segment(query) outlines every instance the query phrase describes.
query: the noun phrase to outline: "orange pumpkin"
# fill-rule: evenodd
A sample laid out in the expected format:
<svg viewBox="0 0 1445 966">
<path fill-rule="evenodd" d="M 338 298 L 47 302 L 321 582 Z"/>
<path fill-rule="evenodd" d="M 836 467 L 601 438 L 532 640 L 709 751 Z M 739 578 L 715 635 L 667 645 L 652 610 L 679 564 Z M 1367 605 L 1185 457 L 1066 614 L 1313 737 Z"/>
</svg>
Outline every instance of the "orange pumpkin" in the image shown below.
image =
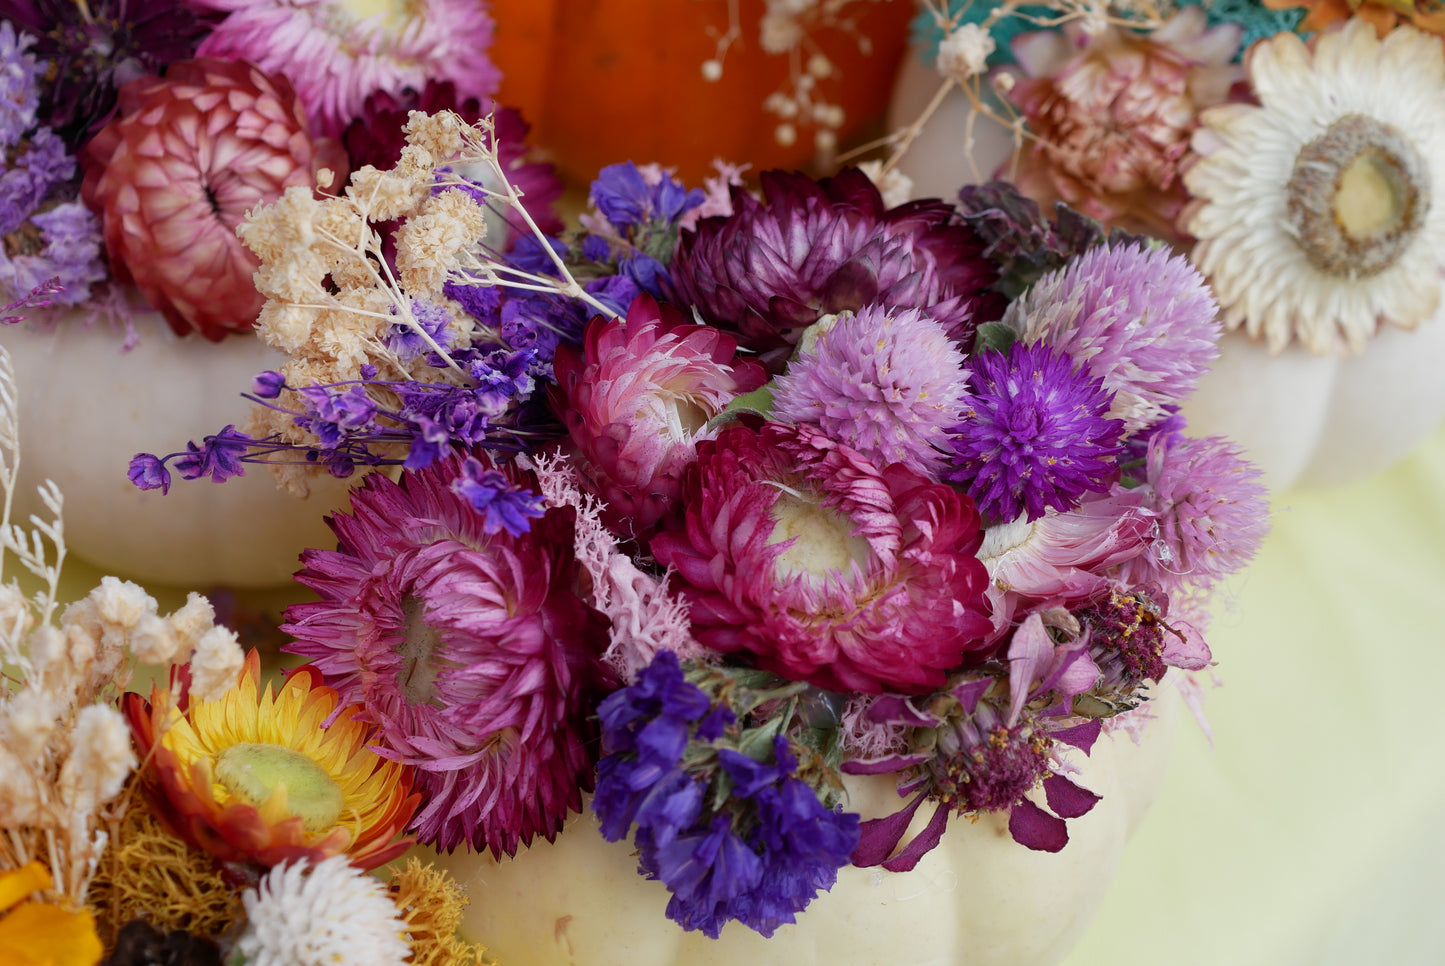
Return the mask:
<svg viewBox="0 0 1445 966">
<path fill-rule="evenodd" d="M 497 26 L 492 58 L 503 73 L 501 101 L 520 108 L 533 127 L 533 142 L 548 149 L 566 173 L 580 180 L 590 179 L 600 166 L 625 160 L 654 161 L 677 168 L 680 177 L 693 184 L 710 172 L 713 158 L 752 163 L 754 170 L 804 165 L 814 152 L 811 130 L 800 127 L 796 143 L 784 147 L 773 136 L 780 119 L 762 107 L 771 92 L 789 89 L 789 54 L 770 55 L 761 49 L 758 33 L 765 0 L 736 0 L 741 33 L 726 53 L 721 79 L 705 80 L 701 66 L 716 55 L 716 38 L 729 28 L 729 0 L 492 0 Z M 818 94 L 846 111 L 840 140 L 881 115 L 887 104 L 890 82 L 905 52 L 909 20 L 915 6 L 903 0 L 859 0 L 843 12 L 856 20 L 856 31 L 820 28 L 800 47 L 805 62 L 815 48 L 829 59 L 834 71 L 818 82 Z"/>
</svg>

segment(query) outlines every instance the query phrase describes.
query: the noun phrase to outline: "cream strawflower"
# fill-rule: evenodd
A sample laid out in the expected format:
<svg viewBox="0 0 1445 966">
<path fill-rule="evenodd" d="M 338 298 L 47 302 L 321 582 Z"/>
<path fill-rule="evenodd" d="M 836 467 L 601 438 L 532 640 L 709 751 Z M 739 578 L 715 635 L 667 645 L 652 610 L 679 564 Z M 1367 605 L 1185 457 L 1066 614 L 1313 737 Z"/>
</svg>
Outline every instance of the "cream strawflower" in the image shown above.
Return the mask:
<svg viewBox="0 0 1445 966">
<path fill-rule="evenodd" d="M 1433 203 L 1434 181 L 1445 183 L 1445 127 L 1438 122 L 1445 99 L 1445 61 L 1439 37 L 1402 25 L 1379 40 L 1370 24 L 1352 19 L 1341 31 L 1318 35 L 1310 46 L 1292 33 L 1279 33 L 1253 46 L 1246 66 L 1259 105 L 1230 104 L 1203 111 L 1192 147 L 1201 157 L 1185 174 L 1185 184 L 1196 200 L 1182 215 L 1180 226 L 1198 239 L 1192 258 L 1208 278 L 1222 306 L 1226 325 L 1266 339 L 1275 353 L 1297 338 L 1312 352 L 1359 351 L 1382 324 L 1412 328 L 1432 315 L 1439 301 L 1445 246 L 1445 206 Z"/>
<path fill-rule="evenodd" d="M 344 856 L 333 856 L 311 867 L 305 861 L 274 867 L 253 890 L 247 890 L 243 898 L 248 923 L 229 962 L 246 966 L 329 966 L 342 962 L 351 966 L 402 966 L 412 953 L 405 937 L 406 927 L 381 880 L 352 866 Z"/>
</svg>

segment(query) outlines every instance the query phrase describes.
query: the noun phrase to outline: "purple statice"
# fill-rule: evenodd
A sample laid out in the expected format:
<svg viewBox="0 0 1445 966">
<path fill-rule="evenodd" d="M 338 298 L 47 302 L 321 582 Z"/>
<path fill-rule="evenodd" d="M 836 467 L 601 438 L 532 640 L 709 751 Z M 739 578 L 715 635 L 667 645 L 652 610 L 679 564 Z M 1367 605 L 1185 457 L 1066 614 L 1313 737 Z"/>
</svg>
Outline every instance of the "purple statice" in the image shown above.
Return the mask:
<svg viewBox="0 0 1445 966">
<path fill-rule="evenodd" d="M 6 238 L 7 245 L 0 246 L 0 294 L 26 292 L 45 280 L 57 278 L 60 288 L 51 299 L 56 304 L 76 305 L 89 300 L 91 286 L 105 279 L 106 273 L 102 257 L 102 235 L 98 219 L 78 200 L 56 204 L 29 217 L 29 226 Z"/>
<path fill-rule="evenodd" d="M 941 325 L 916 309 L 891 310 L 875 305 L 818 324 L 816 338 L 804 337 L 801 349 L 774 383 L 772 419 L 817 425 L 829 436 L 852 447 L 880 467 L 898 461 L 934 480 L 947 467 L 948 431 L 958 421 L 967 387 L 963 356 Z"/>
<path fill-rule="evenodd" d="M 163 493 L 168 492 L 171 481 L 171 475 L 165 464 L 171 461 L 184 480 L 192 480 L 207 476 L 214 482 L 220 482 L 245 473 L 242 463 L 257 441 L 246 434 L 237 431 L 234 425 L 228 425 L 218 433 L 206 436 L 199 445 L 193 441 L 188 443 L 186 451 L 159 458 L 152 454 L 140 453 L 131 459 L 127 478 L 141 490 L 161 489 Z"/>
<path fill-rule="evenodd" d="M 630 231 L 659 223 L 674 225 L 690 211 L 703 203 L 704 195 L 700 189 L 688 189 L 666 172 L 652 167 L 646 172 L 630 161 L 603 167 L 591 186 L 590 201 L 616 231 L 625 237 Z"/>
<path fill-rule="evenodd" d="M 1049 507 L 1063 512 L 1075 507 L 1086 492 L 1105 492 L 1118 476 L 1116 463 L 1122 426 L 1118 420 L 1107 418 L 1111 397 L 1096 377 L 1083 370 L 1075 371 L 1071 357 L 1050 346 L 1017 344 L 1006 354 L 989 350 L 971 359 L 970 396 L 964 403 L 964 418 L 952 428 L 952 467 L 944 477 L 965 486 L 985 517 L 1002 524 L 1025 514 L 1030 521 L 1042 517 Z"/>
<path fill-rule="evenodd" d="M 434 351 L 433 344 L 445 349 L 450 348 L 451 338 L 449 326 L 451 319 L 450 311 L 435 303 L 420 299 L 413 299 L 409 305 L 416 325 L 400 322 L 393 323 L 385 338 L 387 347 L 405 364 Z"/>
<path fill-rule="evenodd" d="M 192 57 L 207 29 L 204 18 L 185 4 L 169 0 L 36 0 L 0 0 L 0 16 L 33 36 L 35 56 L 50 63 L 40 94 L 39 116 L 75 151 L 115 113 L 118 89 L 127 82 L 148 75 L 158 75 L 171 62 Z"/>
<path fill-rule="evenodd" d="M 305 407 L 305 414 L 294 421 L 299 427 L 315 435 L 325 448 L 335 448 L 353 433 L 371 429 L 378 413 L 377 405 L 360 385 L 352 385 L 338 391 L 324 386 L 303 387 L 297 391 Z"/>
<path fill-rule="evenodd" d="M 968 350 L 975 325 L 997 318 L 1003 302 L 991 289 L 998 276 L 995 266 L 983 256 L 983 243 L 948 204 L 935 200 L 915 201 L 890 209 L 866 174 L 849 169 L 819 182 L 800 174 L 773 171 L 761 175 L 762 200 L 737 187 L 733 190 L 733 214 L 699 220 L 695 231 L 684 232 L 670 264 L 674 301 L 694 306 L 703 320 L 738 336 L 740 344 L 757 351 L 782 353 L 796 343 L 804 330 L 823 316 L 879 303 L 895 308 L 923 308 Z"/>
<path fill-rule="evenodd" d="M 0 234 L 11 234 L 54 193 L 56 189 L 70 181 L 76 170 L 76 160 L 68 154 L 63 143 L 47 128 L 41 127 L 36 130 L 0 176 Z"/>
<path fill-rule="evenodd" d="M 546 513 L 546 501 L 539 495 L 514 484 L 500 471 L 489 469 L 475 458 L 466 458 L 461 467 L 461 473 L 452 483 L 452 489 L 483 516 L 483 532 L 490 534 L 503 530 L 516 538 L 528 532 L 532 520 L 541 518 Z"/>
<path fill-rule="evenodd" d="M 39 101 L 38 83 L 45 70 L 45 64 L 26 51 L 34 44 L 34 37 L 23 32 L 18 34 L 8 20 L 0 21 L 0 149 L 14 148 L 36 124 Z"/>
<path fill-rule="evenodd" d="M 741 729 L 731 708 L 689 680 L 674 652 L 660 651 L 634 683 L 607 697 L 598 708 L 606 754 L 599 764 L 594 807 L 605 839 L 618 842 L 634 827 L 640 871 L 663 882 L 672 894 L 665 914 L 685 928 L 716 938 L 726 923 L 735 920 L 769 937 L 780 924 L 792 922 L 820 890 L 830 889 L 858 841 L 859 817 L 826 806 L 812 786 L 799 777 L 799 759 L 786 735 Z"/>
<path fill-rule="evenodd" d="M 1268 528 L 1268 502 L 1258 469 L 1243 458 L 1237 446 L 1221 436 L 1196 439 L 1178 434 L 1156 433 L 1150 440 L 1145 459 L 1142 485 L 1123 493 L 1156 516 L 1159 525 L 1148 551 L 1123 564 L 1121 578 L 1132 584 L 1156 583 L 1171 592 L 1186 583 L 1202 591 L 1246 564 L 1256 553 Z"/>
<path fill-rule="evenodd" d="M 1201 275 L 1188 260 L 1165 249 L 1132 244 L 1098 246 L 1041 278 L 1022 297 L 1010 305 L 1003 320 L 1027 343 L 1041 342 L 1063 350 L 1088 369 L 1115 396 L 1112 414 L 1124 420 L 1128 433 L 1155 423 L 1189 394 L 1218 353 L 1219 324 L 1217 303 Z"/>
</svg>

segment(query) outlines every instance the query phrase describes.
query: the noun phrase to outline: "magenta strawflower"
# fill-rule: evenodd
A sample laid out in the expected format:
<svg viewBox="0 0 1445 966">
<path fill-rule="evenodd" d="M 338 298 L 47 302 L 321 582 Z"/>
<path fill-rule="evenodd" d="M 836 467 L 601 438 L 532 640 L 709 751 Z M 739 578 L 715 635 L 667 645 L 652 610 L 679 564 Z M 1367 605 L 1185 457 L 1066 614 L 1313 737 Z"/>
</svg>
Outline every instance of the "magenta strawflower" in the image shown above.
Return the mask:
<svg viewBox="0 0 1445 966">
<path fill-rule="evenodd" d="M 1135 500 L 1157 516 L 1158 530 L 1147 552 L 1127 562 L 1121 570 L 1125 580 L 1135 584 L 1158 583 L 1172 594 L 1186 585 L 1203 590 L 1242 567 L 1253 557 L 1268 529 L 1268 503 L 1259 470 L 1243 458 L 1237 446 L 1222 437 L 1195 438 L 1159 432 L 1149 442 L 1143 475 L 1144 484 L 1120 496 Z"/>
<path fill-rule="evenodd" d="M 678 588 L 688 601 L 695 634 L 702 644 L 724 652 L 750 652 L 760 666 L 834 690 L 922 692 L 935 687 L 981 643 L 990 626 L 983 598 L 987 574 L 974 555 L 983 536 L 971 500 L 896 463 L 879 470 L 854 450 L 805 425 L 789 427 L 770 423 L 757 430 L 736 423 L 699 447 L 698 460 L 684 478 L 685 522 L 654 536 L 650 546 L 659 563 L 675 568 Z"/>
<path fill-rule="evenodd" d="M 603 521 L 623 536 L 646 539 L 662 519 L 678 508 L 683 470 L 693 461 L 697 442 L 713 435 L 705 425 L 737 395 L 760 387 L 766 375 L 756 361 L 736 358 L 736 341 L 719 330 L 691 323 L 679 310 L 643 294 L 633 300 L 625 320 L 596 317 L 587 325 L 582 348 L 559 345 L 554 361 L 557 384 L 556 408 L 582 458 L 579 465 L 604 505 Z"/>
<path fill-rule="evenodd" d="M 705 321 L 737 333 L 743 345 L 762 352 L 789 347 L 820 316 L 880 303 L 893 308 L 922 308 L 967 346 L 975 324 L 995 318 L 1003 303 L 986 290 L 997 278 L 997 270 L 983 255 L 983 244 L 950 205 L 937 200 L 915 201 L 888 210 L 874 184 L 858 169 L 848 169 L 819 183 L 799 173 L 767 172 L 761 176 L 762 202 L 740 188 L 733 189 L 733 215 L 699 220 L 696 231 L 683 233 L 670 268 L 678 301 L 695 306 Z"/>
<path fill-rule="evenodd" d="M 599 657 L 606 644 L 605 620 L 578 596 L 571 508 L 551 508 L 521 536 L 495 529 L 452 486 L 463 474 L 463 461 L 453 456 L 395 482 L 377 473 L 352 493 L 352 512 L 332 518 L 338 550 L 306 550 L 298 580 L 321 598 L 289 608 L 284 629 L 297 639 L 286 650 L 310 659 L 347 703 L 358 703 L 379 727 L 379 753 L 414 765 L 426 803 L 411 825 L 421 840 L 447 852 L 462 844 L 509 854 L 539 834 L 551 841 L 593 783 L 585 696 L 605 681 Z M 517 483 L 517 470 L 504 470 Z"/>
<path fill-rule="evenodd" d="M 855 448 L 877 466 L 898 461 L 935 480 L 946 465 L 949 428 L 957 421 L 967 389 L 963 355 L 949 338 L 942 325 L 915 309 L 889 310 L 877 305 L 818 324 L 821 331 L 791 360 L 787 372 L 775 380 L 773 414 L 782 421 L 812 423 L 830 436 Z"/>
<path fill-rule="evenodd" d="M 1165 249 L 1132 245 L 1100 245 L 1041 278 L 1009 308 L 1004 318 L 1026 343 L 1042 342 L 1067 352 L 1116 396 L 1110 414 L 1123 420 L 1130 433 L 1157 421 L 1194 390 L 1198 378 L 1218 354 L 1218 306 L 1199 272 L 1184 258 Z"/>
<path fill-rule="evenodd" d="M 249 60 L 267 70 L 285 73 L 295 86 L 316 134 L 338 137 L 351 120 L 360 116 L 367 97 L 380 90 L 398 96 L 404 89 L 423 90 L 428 80 L 452 82 L 461 98 L 484 97 L 494 92 L 501 76 L 486 54 L 492 43 L 493 22 L 485 5 L 474 0 L 428 0 L 386 5 L 372 16 L 361 16 L 342 0 L 189 0 L 194 7 L 228 14 L 199 47 L 200 55 Z"/>
<path fill-rule="evenodd" d="M 983 514 L 993 522 L 1007 522 L 1021 516 L 1036 520 L 1048 509 L 1063 511 L 1073 508 L 1086 492 L 1105 492 L 1118 475 L 1115 459 L 1120 451 L 1121 422 L 1106 418 L 1112 396 L 1085 370 L 1075 371 L 1072 357 L 1046 345 L 1015 345 L 1007 355 L 992 350 L 972 358 L 971 394 L 965 406 L 962 420 L 952 427 L 952 466 L 945 477 L 965 486 Z"/>
</svg>

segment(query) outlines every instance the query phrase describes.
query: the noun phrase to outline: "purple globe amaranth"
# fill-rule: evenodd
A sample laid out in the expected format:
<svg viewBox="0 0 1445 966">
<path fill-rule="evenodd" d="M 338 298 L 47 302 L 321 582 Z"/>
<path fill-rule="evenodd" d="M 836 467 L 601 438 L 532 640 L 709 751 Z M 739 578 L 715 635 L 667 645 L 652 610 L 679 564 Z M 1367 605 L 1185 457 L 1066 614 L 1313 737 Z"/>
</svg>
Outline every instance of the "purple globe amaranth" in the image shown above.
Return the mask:
<svg viewBox="0 0 1445 966">
<path fill-rule="evenodd" d="M 1118 476 L 1116 458 L 1120 451 L 1121 422 L 1107 417 L 1113 395 L 1085 370 L 1075 371 L 1073 358 L 1050 346 L 1015 344 L 1007 354 L 989 351 L 972 359 L 971 394 L 964 404 L 964 419 L 953 427 L 953 469 L 944 476 L 965 486 L 984 516 L 1002 524 L 1023 515 L 1035 521 L 1050 508 L 1063 512 L 1072 509 L 1086 492 L 1105 492 Z"/>
<path fill-rule="evenodd" d="M 331 517 L 339 549 L 305 551 L 298 580 L 320 598 L 290 607 L 283 629 L 297 639 L 286 650 L 309 658 L 347 703 L 359 703 L 378 728 L 378 753 L 414 765 L 426 805 L 411 824 L 421 840 L 447 852 L 462 844 L 509 854 L 539 835 L 552 840 L 592 786 L 595 745 L 586 716 L 591 697 L 613 683 L 599 661 L 606 642 L 605 619 L 580 597 L 573 545 L 574 510 L 553 506 L 522 535 L 492 527 L 452 485 L 464 472 L 462 460 L 451 456 L 395 481 L 376 473 L 352 493 L 352 512 Z M 520 486 L 534 483 L 509 465 L 500 470 Z"/>
<path fill-rule="evenodd" d="M 824 315 L 880 303 L 889 308 L 919 308 L 940 322 L 967 348 L 976 324 L 999 317 L 1003 299 L 989 289 L 997 279 L 997 268 L 983 256 L 983 243 L 947 202 L 923 199 L 889 209 L 871 180 L 854 168 L 830 178 L 818 182 L 799 173 L 768 172 L 761 175 L 762 201 L 740 188 L 733 188 L 733 215 L 702 219 L 694 232 L 684 232 L 671 265 L 674 294 L 679 302 L 694 305 L 705 321 L 738 334 L 740 343 L 757 351 L 782 350 L 796 343 L 803 329 Z"/>
</svg>

